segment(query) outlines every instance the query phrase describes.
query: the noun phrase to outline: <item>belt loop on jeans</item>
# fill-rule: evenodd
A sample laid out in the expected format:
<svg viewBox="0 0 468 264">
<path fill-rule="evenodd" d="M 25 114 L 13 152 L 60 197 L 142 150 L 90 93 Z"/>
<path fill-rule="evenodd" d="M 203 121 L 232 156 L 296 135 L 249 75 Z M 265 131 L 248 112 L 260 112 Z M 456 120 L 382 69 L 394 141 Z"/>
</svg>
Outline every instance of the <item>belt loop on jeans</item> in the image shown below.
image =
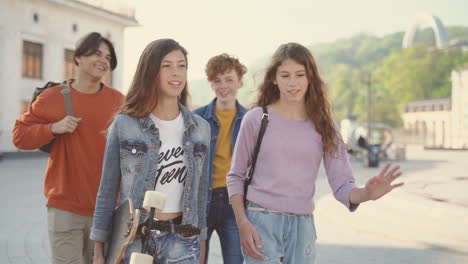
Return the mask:
<svg viewBox="0 0 468 264">
<path fill-rule="evenodd" d="M 173 220 L 169 220 L 170 225 L 171 233 L 175 233 L 175 227 L 174 229 L 175 224 L 174 224 Z"/>
</svg>

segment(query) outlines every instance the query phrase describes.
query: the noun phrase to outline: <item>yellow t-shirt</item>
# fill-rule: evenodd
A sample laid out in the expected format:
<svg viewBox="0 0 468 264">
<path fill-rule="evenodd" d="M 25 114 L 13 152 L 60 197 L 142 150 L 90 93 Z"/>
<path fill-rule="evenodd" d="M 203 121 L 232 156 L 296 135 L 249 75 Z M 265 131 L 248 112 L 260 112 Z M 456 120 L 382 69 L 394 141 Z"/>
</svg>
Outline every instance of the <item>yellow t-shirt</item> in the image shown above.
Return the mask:
<svg viewBox="0 0 468 264">
<path fill-rule="evenodd" d="M 220 110 L 216 109 L 215 113 L 219 123 L 220 128 L 219 133 L 217 137 L 214 157 L 213 164 L 214 168 L 213 177 L 213 188 L 221 188 L 227 186 L 226 181 L 226 176 L 230 169 L 231 164 L 232 152 L 232 131 L 234 123 L 235 114 L 237 109 L 236 108 L 229 110 Z"/>
</svg>

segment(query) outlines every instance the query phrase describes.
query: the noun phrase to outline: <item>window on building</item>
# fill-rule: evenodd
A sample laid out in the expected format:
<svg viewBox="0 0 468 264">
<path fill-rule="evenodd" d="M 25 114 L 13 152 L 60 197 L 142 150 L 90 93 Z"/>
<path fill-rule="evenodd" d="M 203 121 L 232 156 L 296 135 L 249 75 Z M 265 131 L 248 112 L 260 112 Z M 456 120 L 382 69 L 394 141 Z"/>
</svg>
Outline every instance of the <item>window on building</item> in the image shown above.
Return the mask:
<svg viewBox="0 0 468 264">
<path fill-rule="evenodd" d="M 23 77 L 33 78 L 38 79 L 42 79 L 42 70 L 43 52 L 43 48 L 42 44 L 27 41 L 23 41 L 23 45 L 22 68 L 22 73 Z"/>
<path fill-rule="evenodd" d="M 66 79 L 75 78 L 75 74 L 76 70 L 74 60 L 74 52 L 73 50 L 65 49 L 64 54 L 64 78 Z"/>
</svg>

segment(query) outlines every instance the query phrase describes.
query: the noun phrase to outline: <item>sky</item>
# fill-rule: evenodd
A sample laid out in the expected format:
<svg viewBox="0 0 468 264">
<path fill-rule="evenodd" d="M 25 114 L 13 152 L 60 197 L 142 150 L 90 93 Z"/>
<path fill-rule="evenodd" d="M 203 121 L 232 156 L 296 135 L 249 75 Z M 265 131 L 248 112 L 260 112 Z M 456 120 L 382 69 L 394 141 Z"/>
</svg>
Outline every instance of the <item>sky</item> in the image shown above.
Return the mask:
<svg viewBox="0 0 468 264">
<path fill-rule="evenodd" d="M 412 23 L 416 15 L 422 13 L 431 13 L 439 17 L 445 25 L 461 25 L 468 26 L 468 0 L 321 0 L 231 0 L 177 0 L 171 1 L 149 0 L 123 0 L 135 6 L 136 18 L 141 26 L 126 29 L 124 39 L 124 87 L 128 87 L 137 65 L 139 57 L 147 44 L 156 39 L 163 38 L 173 38 L 189 51 L 188 63 L 188 80 L 197 80 L 205 78 L 204 70 L 206 63 L 211 57 L 225 52 L 239 58 L 247 67 L 260 58 L 272 54 L 280 44 L 291 42 L 298 42 L 304 45 L 332 42 L 338 39 L 350 37 L 360 32 L 365 32 L 379 36 L 406 30 Z"/>
</svg>

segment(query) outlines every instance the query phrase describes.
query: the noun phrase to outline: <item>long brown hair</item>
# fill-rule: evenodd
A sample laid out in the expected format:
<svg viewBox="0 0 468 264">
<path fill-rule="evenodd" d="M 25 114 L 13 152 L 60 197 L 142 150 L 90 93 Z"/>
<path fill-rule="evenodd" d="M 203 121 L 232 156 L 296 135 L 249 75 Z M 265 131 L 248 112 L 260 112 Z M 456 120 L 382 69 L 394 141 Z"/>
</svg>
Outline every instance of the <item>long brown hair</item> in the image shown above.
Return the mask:
<svg viewBox="0 0 468 264">
<path fill-rule="evenodd" d="M 323 151 L 327 153 L 335 153 L 338 149 L 338 145 L 342 140 L 338 133 L 331 116 L 331 107 L 326 95 L 326 86 L 319 74 L 317 66 L 313 57 L 310 51 L 302 45 L 295 43 L 288 43 L 280 46 L 273 55 L 271 62 L 266 71 L 264 79 L 259 87 L 257 100 L 254 106 L 267 106 L 279 100 L 280 96 L 279 88 L 272 82 L 275 80 L 278 67 L 287 59 L 291 59 L 304 66 L 308 80 L 309 85 L 305 95 L 305 105 L 307 117 L 312 120 L 318 132 L 322 137 Z"/>
<path fill-rule="evenodd" d="M 124 104 L 122 108 L 121 113 L 137 118 L 149 115 L 156 106 L 159 89 L 157 81 L 159 74 L 161 62 L 164 57 L 169 53 L 175 50 L 180 50 L 184 55 L 186 61 L 186 65 L 188 66 L 187 57 L 187 51 L 179 43 L 172 39 L 159 39 L 148 44 L 140 57 L 139 62 Z M 188 93 L 187 82 L 179 97 L 180 103 L 187 107 Z"/>
</svg>

